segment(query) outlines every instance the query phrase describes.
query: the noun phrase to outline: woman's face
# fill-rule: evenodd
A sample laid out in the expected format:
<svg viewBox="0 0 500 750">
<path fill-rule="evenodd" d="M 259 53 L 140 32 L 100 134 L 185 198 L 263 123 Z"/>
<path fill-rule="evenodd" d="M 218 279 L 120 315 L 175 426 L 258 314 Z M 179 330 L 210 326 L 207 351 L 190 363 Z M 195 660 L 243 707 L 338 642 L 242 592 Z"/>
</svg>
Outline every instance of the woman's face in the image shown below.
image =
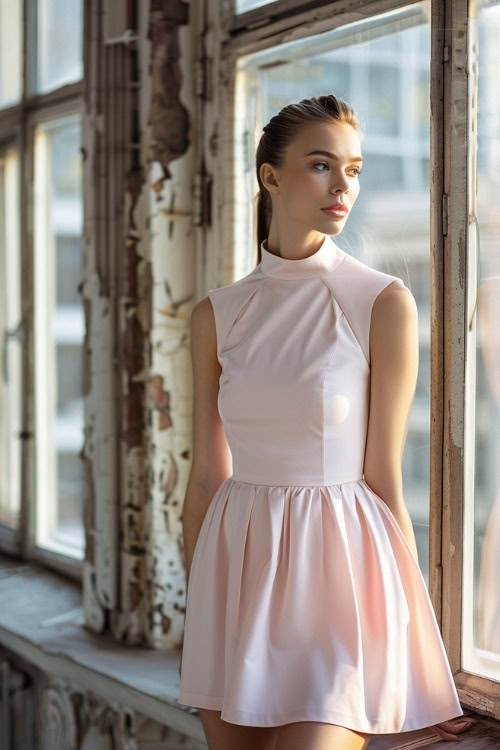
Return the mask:
<svg viewBox="0 0 500 750">
<path fill-rule="evenodd" d="M 351 125 L 336 123 L 322 123 L 308 126 L 301 131 L 289 146 L 284 166 L 279 170 L 267 164 L 261 166 L 261 178 L 271 194 L 273 206 L 273 220 L 289 228 L 293 224 L 317 230 L 328 235 L 340 234 L 360 191 L 358 175 L 362 167 L 360 137 Z M 346 214 L 338 216 L 326 213 L 323 209 L 339 202 L 347 208 Z M 325 153 L 310 153 L 320 151 Z"/>
</svg>

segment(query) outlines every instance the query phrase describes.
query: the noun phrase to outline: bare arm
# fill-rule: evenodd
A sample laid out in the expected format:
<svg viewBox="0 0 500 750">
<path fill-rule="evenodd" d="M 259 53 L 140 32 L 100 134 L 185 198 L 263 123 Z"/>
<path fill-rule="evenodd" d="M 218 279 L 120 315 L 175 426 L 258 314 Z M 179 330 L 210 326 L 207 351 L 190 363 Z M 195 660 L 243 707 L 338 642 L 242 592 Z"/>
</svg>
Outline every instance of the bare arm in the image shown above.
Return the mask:
<svg viewBox="0 0 500 750">
<path fill-rule="evenodd" d="M 402 458 L 415 391 L 418 369 L 418 310 L 413 296 L 407 288 L 399 288 L 391 284 L 379 294 L 373 306 L 370 332 L 370 350 L 371 372 L 369 422 L 364 463 L 364 474 L 367 484 L 384 500 L 396 519 L 418 563 L 417 547 L 410 516 L 404 501 L 402 483 Z"/>
<path fill-rule="evenodd" d="M 378 295 L 373 307 L 370 334 L 371 382 L 370 389 L 370 412 L 364 464 L 364 473 L 367 484 L 384 500 L 396 519 L 418 563 L 417 547 L 410 516 L 403 499 L 401 463 L 415 391 L 418 369 L 418 310 L 413 296 L 408 290 L 389 285 Z M 457 735 L 469 728 L 465 719 L 432 724 L 432 729 L 444 740 L 458 740 Z"/>
<path fill-rule="evenodd" d="M 217 358 L 215 317 L 210 299 L 206 296 L 196 304 L 191 314 L 191 352 L 193 379 L 193 457 L 184 502 L 182 519 L 186 573 L 186 583 L 188 583 L 191 564 L 198 535 L 208 507 L 218 487 L 232 472 L 232 457 L 217 407 L 217 400 L 221 368 Z"/>
</svg>

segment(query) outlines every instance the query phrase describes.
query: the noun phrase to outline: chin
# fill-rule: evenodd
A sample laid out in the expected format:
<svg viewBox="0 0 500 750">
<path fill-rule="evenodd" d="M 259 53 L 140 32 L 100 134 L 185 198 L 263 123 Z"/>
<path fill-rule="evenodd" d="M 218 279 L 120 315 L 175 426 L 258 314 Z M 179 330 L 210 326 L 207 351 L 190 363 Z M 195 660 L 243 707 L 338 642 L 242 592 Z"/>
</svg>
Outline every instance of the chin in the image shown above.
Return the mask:
<svg viewBox="0 0 500 750">
<path fill-rule="evenodd" d="M 330 237 L 331 236 L 337 235 L 341 233 L 344 227 L 345 223 L 345 219 L 341 221 L 332 222 L 331 226 L 327 233 Z"/>
</svg>

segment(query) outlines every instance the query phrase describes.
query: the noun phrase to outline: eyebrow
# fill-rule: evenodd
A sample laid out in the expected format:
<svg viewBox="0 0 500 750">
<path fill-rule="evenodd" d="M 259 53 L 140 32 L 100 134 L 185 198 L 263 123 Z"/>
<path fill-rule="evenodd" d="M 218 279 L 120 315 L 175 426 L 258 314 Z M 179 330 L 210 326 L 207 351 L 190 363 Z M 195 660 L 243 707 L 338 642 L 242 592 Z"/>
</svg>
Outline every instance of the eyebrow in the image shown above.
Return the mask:
<svg viewBox="0 0 500 750">
<path fill-rule="evenodd" d="M 315 150 L 305 155 L 305 156 L 316 155 L 314 154 L 327 156 L 338 161 L 339 157 L 335 154 L 324 150 Z M 352 162 L 363 162 L 363 158 L 360 156 L 354 156 L 347 159 L 347 161 Z"/>
</svg>

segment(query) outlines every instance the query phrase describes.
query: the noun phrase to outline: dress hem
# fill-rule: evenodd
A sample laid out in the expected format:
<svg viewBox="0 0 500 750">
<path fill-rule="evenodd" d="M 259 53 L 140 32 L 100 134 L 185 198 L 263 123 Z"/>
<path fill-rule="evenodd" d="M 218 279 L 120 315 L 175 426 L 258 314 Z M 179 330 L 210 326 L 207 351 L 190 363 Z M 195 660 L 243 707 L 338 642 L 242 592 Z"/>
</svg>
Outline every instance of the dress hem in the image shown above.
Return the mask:
<svg viewBox="0 0 500 750">
<path fill-rule="evenodd" d="M 259 726 L 264 727 L 277 726 L 300 721 L 314 721 L 338 724 L 354 731 L 372 734 L 394 734 L 428 728 L 438 723 L 463 716 L 464 712 L 454 704 L 447 709 L 441 709 L 423 719 L 413 718 L 406 718 L 401 727 L 396 727 L 393 720 L 381 720 L 373 722 L 361 721 L 356 715 L 325 709 L 319 710 L 315 707 L 306 707 L 283 714 L 263 714 L 244 711 L 224 704 L 224 697 L 209 696 L 192 693 L 182 693 L 177 700 L 179 704 L 221 711 L 221 718 L 231 723 L 248 726 Z M 186 704 L 182 699 L 188 700 Z"/>
</svg>

